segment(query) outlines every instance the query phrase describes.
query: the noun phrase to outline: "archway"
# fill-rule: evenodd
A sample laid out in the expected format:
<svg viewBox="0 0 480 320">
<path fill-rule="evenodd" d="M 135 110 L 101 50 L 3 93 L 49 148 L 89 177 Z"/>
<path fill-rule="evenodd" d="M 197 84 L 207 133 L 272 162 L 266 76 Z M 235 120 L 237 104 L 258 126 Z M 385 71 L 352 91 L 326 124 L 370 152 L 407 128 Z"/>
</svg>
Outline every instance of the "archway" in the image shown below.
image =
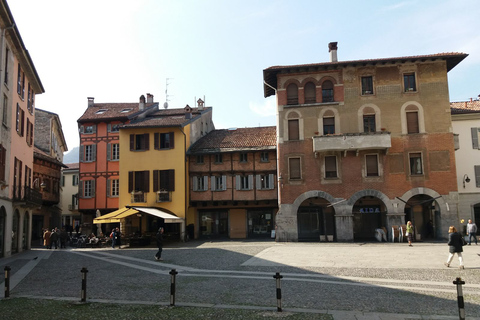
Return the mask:
<svg viewBox="0 0 480 320">
<path fill-rule="evenodd" d="M 385 203 L 379 198 L 372 196 L 363 196 L 356 201 L 352 209 L 354 230 L 354 240 L 356 241 L 375 240 L 376 229 L 384 229 L 386 235 L 387 233 L 387 216 L 386 218 L 387 210 Z"/>
<path fill-rule="evenodd" d="M 414 226 L 415 240 L 421 240 L 436 239 L 440 236 L 437 233 L 437 228 L 440 224 L 440 214 L 439 207 L 436 203 L 435 198 L 425 194 L 418 194 L 413 196 L 406 202 L 405 209 L 405 223 L 410 220 Z"/>
<path fill-rule="evenodd" d="M 323 198 L 317 197 L 313 197 L 304 200 L 298 208 L 297 213 L 298 239 L 300 241 L 334 241 L 336 237 L 335 234 L 335 212 L 329 201 Z"/>
</svg>

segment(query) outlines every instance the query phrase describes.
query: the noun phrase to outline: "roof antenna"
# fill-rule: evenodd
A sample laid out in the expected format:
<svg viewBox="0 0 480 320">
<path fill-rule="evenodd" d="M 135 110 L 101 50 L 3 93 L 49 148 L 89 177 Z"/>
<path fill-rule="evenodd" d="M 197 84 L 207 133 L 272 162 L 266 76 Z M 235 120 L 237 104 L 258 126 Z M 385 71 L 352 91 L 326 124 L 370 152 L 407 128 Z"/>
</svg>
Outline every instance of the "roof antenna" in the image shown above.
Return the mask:
<svg viewBox="0 0 480 320">
<path fill-rule="evenodd" d="M 163 105 L 166 110 L 168 107 L 168 102 L 171 100 L 168 98 L 172 95 L 168 95 L 168 90 L 169 80 L 173 80 L 173 78 L 166 78 L 166 85 L 165 94 L 166 96 L 164 105 Z"/>
</svg>

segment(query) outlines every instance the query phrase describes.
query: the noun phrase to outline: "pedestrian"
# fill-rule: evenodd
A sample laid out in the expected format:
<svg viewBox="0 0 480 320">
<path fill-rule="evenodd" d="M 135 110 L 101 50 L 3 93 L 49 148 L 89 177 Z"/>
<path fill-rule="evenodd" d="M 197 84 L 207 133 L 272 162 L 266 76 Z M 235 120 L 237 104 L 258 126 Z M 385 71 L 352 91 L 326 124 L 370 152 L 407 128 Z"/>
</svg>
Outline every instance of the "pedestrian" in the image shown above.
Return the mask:
<svg viewBox="0 0 480 320">
<path fill-rule="evenodd" d="M 163 261 L 163 259 L 161 259 L 161 256 L 163 248 L 163 234 L 164 230 L 163 227 L 160 227 L 156 235 L 156 239 L 158 250 L 154 257 L 156 261 Z"/>
<path fill-rule="evenodd" d="M 463 247 L 464 243 L 461 234 L 457 232 L 456 228 L 454 226 L 450 226 L 449 229 L 449 239 L 447 245 L 448 243 L 449 249 L 449 255 L 446 263 L 444 263 L 446 267 L 449 267 L 455 253 L 457 253 L 459 261 L 459 268 L 464 270 L 463 255 L 462 257 Z"/>
<path fill-rule="evenodd" d="M 47 227 L 45 232 L 43 236 L 44 238 L 44 243 L 47 249 L 51 249 L 51 243 L 50 236 L 51 238 L 51 233 L 48 228 L 49 227 Z"/>
<path fill-rule="evenodd" d="M 468 245 L 471 245 L 472 237 L 474 238 L 476 246 L 477 244 L 477 236 L 476 238 L 477 227 L 475 223 L 474 224 L 470 218 L 468 221 L 466 232 L 469 237 L 469 240 Z"/>
<path fill-rule="evenodd" d="M 54 230 L 56 229 L 52 229 L 52 231 L 50 237 L 51 246 L 54 245 L 56 250 L 57 248 L 58 250 L 58 240 L 59 236 L 57 232 Z"/>
<path fill-rule="evenodd" d="M 112 241 L 112 249 L 116 248 L 115 247 L 116 234 L 116 230 L 117 229 L 113 228 L 111 234 L 110 233 L 110 238 Z"/>
<path fill-rule="evenodd" d="M 79 233 L 79 229 L 80 229 L 79 223 L 76 223 L 75 228 L 76 234 L 78 238 Z"/>
<path fill-rule="evenodd" d="M 66 248 L 66 244 L 68 239 L 68 234 L 65 228 L 62 228 L 60 234 L 60 248 Z"/>
<path fill-rule="evenodd" d="M 118 245 L 120 249 L 121 243 L 121 234 L 119 229 L 117 226 L 116 231 L 116 236 L 115 241 L 117 246 Z"/>
<path fill-rule="evenodd" d="M 408 241 L 410 247 L 412 247 L 413 235 L 413 226 L 411 222 L 412 221 L 408 221 L 406 227 L 406 234 Z"/>
</svg>

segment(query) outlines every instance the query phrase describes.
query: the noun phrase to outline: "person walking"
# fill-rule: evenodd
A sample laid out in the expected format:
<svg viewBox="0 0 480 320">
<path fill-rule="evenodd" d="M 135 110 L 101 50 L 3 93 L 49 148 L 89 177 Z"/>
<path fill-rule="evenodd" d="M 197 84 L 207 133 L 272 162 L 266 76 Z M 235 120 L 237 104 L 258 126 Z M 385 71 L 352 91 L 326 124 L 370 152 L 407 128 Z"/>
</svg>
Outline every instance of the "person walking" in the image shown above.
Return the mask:
<svg viewBox="0 0 480 320">
<path fill-rule="evenodd" d="M 111 233 L 110 236 L 110 237 L 112 241 L 112 249 L 116 248 L 115 247 L 116 237 L 116 230 L 117 229 L 113 228 Z"/>
<path fill-rule="evenodd" d="M 48 228 L 47 226 L 45 233 L 44 234 L 44 243 L 47 249 L 51 249 L 51 240 L 50 242 L 51 233 Z"/>
<path fill-rule="evenodd" d="M 412 247 L 413 235 L 413 226 L 411 222 L 412 221 L 408 221 L 406 227 L 406 234 L 408 241 L 410 247 Z"/>
<path fill-rule="evenodd" d="M 55 247 L 55 249 L 58 249 L 58 240 L 59 236 L 57 232 L 56 233 L 56 229 L 52 229 L 51 236 L 50 234 L 51 248 L 53 244 Z"/>
<path fill-rule="evenodd" d="M 474 224 L 470 218 L 468 221 L 466 232 L 469 237 L 469 240 L 468 245 L 471 245 L 472 237 L 474 238 L 476 246 L 477 244 L 477 239 L 476 235 L 477 231 L 477 227 L 475 223 Z"/>
<path fill-rule="evenodd" d="M 156 261 L 163 261 L 161 258 L 161 256 L 163 248 L 163 234 L 164 230 L 163 227 L 160 227 L 156 235 L 156 239 L 158 250 L 154 257 Z"/>
<path fill-rule="evenodd" d="M 454 226 L 450 226 L 449 229 L 449 239 L 447 244 L 449 247 L 449 255 L 446 263 L 444 263 L 446 267 L 449 267 L 455 253 L 457 253 L 457 254 L 459 261 L 459 267 L 460 269 L 464 269 L 464 265 L 462 253 L 463 251 L 463 243 L 461 234 L 457 232 L 456 228 Z"/>
</svg>

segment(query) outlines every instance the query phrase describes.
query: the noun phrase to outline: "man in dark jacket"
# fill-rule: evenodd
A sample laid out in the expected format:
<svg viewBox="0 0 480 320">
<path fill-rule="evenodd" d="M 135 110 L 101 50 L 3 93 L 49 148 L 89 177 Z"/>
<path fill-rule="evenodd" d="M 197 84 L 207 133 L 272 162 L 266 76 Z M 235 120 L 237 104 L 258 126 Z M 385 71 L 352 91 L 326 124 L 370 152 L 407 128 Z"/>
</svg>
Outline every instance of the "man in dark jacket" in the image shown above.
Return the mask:
<svg viewBox="0 0 480 320">
<path fill-rule="evenodd" d="M 59 236 L 57 232 L 57 228 L 53 229 L 52 228 L 52 232 L 50 236 L 51 246 L 49 247 L 55 246 L 55 249 L 59 248 L 58 247 L 58 240 Z"/>
<path fill-rule="evenodd" d="M 163 261 L 161 258 L 162 251 L 163 247 L 163 234 L 164 230 L 163 227 L 160 227 L 156 235 L 156 239 L 158 250 L 154 257 L 156 261 Z"/>
</svg>

